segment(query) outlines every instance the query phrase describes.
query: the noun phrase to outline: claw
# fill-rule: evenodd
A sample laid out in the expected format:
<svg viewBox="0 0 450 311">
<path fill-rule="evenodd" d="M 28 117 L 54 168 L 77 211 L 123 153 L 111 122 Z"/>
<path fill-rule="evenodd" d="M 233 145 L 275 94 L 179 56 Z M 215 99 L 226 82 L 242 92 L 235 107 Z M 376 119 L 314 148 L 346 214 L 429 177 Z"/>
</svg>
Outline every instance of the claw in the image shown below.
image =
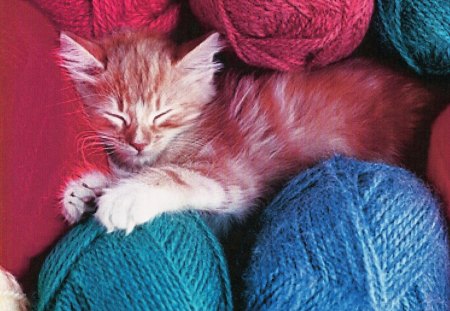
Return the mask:
<svg viewBox="0 0 450 311">
<path fill-rule="evenodd" d="M 125 234 L 128 236 L 133 230 L 135 226 L 134 223 L 131 218 L 129 218 L 127 224 Z"/>
<path fill-rule="evenodd" d="M 127 229 L 125 231 L 125 235 L 127 236 L 133 231 L 133 227 L 127 227 Z"/>
</svg>

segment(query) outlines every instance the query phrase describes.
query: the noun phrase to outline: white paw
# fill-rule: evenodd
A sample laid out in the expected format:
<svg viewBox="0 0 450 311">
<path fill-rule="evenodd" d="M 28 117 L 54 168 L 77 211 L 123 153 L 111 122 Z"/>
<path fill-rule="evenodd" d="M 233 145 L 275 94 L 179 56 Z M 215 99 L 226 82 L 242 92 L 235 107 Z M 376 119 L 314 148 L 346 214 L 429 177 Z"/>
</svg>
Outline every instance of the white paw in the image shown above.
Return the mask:
<svg viewBox="0 0 450 311">
<path fill-rule="evenodd" d="M 178 210 L 182 208 L 185 202 L 183 192 L 170 187 L 152 186 L 137 181 L 127 180 L 120 183 L 115 186 L 105 190 L 104 194 L 98 199 L 98 209 L 95 215 L 96 219 L 106 227 L 109 232 L 116 230 L 126 230 L 127 234 L 131 232 L 136 225 L 142 224 L 151 220 L 163 212 Z"/>
<path fill-rule="evenodd" d="M 109 179 L 102 173 L 96 171 L 85 174 L 79 179 L 72 180 L 67 184 L 63 194 L 62 202 L 63 208 L 63 215 L 68 222 L 72 224 L 80 220 L 84 213 L 87 213 L 95 211 L 97 198 L 102 194 L 104 190 L 109 184 Z"/>
</svg>

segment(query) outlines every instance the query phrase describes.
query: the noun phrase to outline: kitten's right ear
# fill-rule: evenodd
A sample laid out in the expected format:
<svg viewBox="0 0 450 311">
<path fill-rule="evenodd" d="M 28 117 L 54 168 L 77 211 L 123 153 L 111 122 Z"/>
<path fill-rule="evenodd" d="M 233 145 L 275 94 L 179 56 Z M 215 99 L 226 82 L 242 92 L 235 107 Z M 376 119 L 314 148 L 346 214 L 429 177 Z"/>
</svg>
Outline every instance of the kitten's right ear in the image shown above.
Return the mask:
<svg viewBox="0 0 450 311">
<path fill-rule="evenodd" d="M 206 74 L 204 75 L 212 74 L 216 71 L 222 67 L 221 64 L 214 61 L 214 56 L 222 50 L 225 46 L 224 42 L 220 38 L 220 34 L 216 32 L 209 35 L 208 37 L 198 44 L 195 40 L 185 45 L 184 50 L 191 49 L 189 52 L 183 51 L 184 55 L 179 61 L 177 65 L 178 67 L 191 70 L 195 70 L 199 72 L 199 74 Z M 193 44 L 197 44 L 195 47 L 190 46 Z"/>
<path fill-rule="evenodd" d="M 106 55 L 102 47 L 95 43 L 70 33 L 66 32 L 61 32 L 60 37 L 60 50 L 59 54 L 62 59 L 62 67 L 66 68 L 72 78 L 77 82 L 95 82 L 95 76 L 106 69 Z"/>
</svg>

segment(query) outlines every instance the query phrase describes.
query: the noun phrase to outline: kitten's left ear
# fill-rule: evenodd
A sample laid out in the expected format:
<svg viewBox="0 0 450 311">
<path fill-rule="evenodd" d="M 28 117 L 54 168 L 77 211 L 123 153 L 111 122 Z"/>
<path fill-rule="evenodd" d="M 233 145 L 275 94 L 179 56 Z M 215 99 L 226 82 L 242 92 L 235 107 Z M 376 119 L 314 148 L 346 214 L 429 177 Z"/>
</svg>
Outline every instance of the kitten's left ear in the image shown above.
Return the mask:
<svg viewBox="0 0 450 311">
<path fill-rule="evenodd" d="M 102 47 L 96 43 L 67 32 L 61 32 L 60 37 L 60 50 L 59 54 L 62 58 L 62 66 L 68 70 L 72 78 L 77 82 L 95 82 L 95 75 L 105 70 L 106 66 L 106 55 Z"/>
<path fill-rule="evenodd" d="M 224 42 L 220 38 L 220 34 L 216 32 L 210 35 L 204 40 L 199 44 L 192 49 L 187 53 L 178 61 L 177 66 L 178 67 L 183 69 L 194 70 L 208 74 L 213 74 L 223 66 L 219 63 L 214 61 L 214 56 L 222 50 L 225 46 Z"/>
</svg>

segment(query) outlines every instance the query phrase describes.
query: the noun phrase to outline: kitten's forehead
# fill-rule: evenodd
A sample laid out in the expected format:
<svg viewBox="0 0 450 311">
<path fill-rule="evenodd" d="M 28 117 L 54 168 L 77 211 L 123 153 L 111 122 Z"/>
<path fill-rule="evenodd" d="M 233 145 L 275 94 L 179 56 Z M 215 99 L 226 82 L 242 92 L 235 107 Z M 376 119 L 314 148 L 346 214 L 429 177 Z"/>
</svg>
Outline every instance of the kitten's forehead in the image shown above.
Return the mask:
<svg viewBox="0 0 450 311">
<path fill-rule="evenodd" d="M 159 92 L 171 73 L 172 69 L 172 61 L 171 57 L 173 49 L 165 40 L 149 37 L 131 37 L 115 42 L 109 43 L 108 52 L 108 60 L 107 71 L 105 77 L 107 81 L 107 86 L 111 87 L 118 97 L 122 97 L 122 100 L 130 102 L 131 104 L 139 102 L 150 102 L 153 96 Z"/>
<path fill-rule="evenodd" d="M 120 42 L 108 51 L 108 57 L 111 61 L 112 69 L 120 70 L 124 72 L 133 70 L 136 72 L 141 71 L 147 73 L 158 72 L 163 67 L 170 66 L 171 62 L 172 47 L 170 46 L 164 40 L 153 38 L 139 38 L 134 40 L 134 42 Z"/>
</svg>

